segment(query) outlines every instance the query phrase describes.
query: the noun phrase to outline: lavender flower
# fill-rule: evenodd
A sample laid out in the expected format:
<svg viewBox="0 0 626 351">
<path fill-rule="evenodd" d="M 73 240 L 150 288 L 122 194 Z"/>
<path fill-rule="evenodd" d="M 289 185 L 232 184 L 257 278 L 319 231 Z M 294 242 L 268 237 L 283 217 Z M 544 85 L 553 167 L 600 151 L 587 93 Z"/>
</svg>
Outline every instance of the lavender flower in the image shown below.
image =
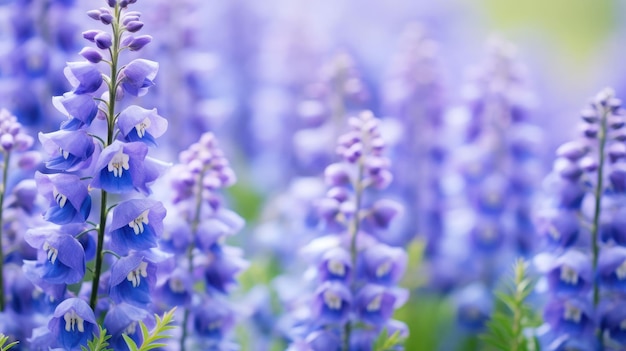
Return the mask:
<svg viewBox="0 0 626 351">
<path fill-rule="evenodd" d="M 393 117 L 397 129 L 401 129 L 397 141 L 391 140 L 394 163 L 395 180 L 391 190 L 401 196 L 407 211 L 416 215 L 405 217 L 399 237 L 386 239 L 388 243 L 404 245 L 420 233 L 427 239 L 427 254 L 434 254 L 439 246 L 443 224 L 442 202 L 444 198 L 440 180 L 444 175 L 446 151 L 443 117 L 444 113 L 445 93 L 441 78 L 442 72 L 440 61 L 439 43 L 430 37 L 426 27 L 417 23 L 410 23 L 401 35 L 398 51 L 393 55 L 383 87 L 383 100 L 386 113 Z M 420 169 L 420 177 L 413 177 L 415 168 Z"/>
<path fill-rule="evenodd" d="M 581 138 L 564 144 L 557 149 L 557 156 L 552 174 L 547 178 L 549 194 L 541 216 L 546 252 L 538 255 L 537 262 L 548 262 L 537 266 L 546 272 L 550 296 L 550 300 L 544 310 L 544 318 L 549 327 L 545 342 L 563 348 L 566 343 L 562 340 L 575 336 L 575 340 L 589 349 L 596 348 L 623 348 L 623 340 L 615 324 L 620 317 L 609 306 L 619 306 L 623 300 L 622 289 L 624 254 L 620 236 L 620 214 L 623 209 L 623 195 L 619 176 L 623 160 L 622 143 L 619 139 L 623 129 L 621 103 L 610 89 L 605 89 L 598 94 L 581 113 Z"/>
<path fill-rule="evenodd" d="M 115 312 L 106 321 L 114 324 L 116 332 L 112 337 L 119 346 L 124 332 L 130 332 L 131 325 L 119 326 L 122 315 L 138 321 L 134 308 L 149 309 L 156 282 L 156 267 L 163 259 L 154 248 L 161 233 L 166 210 L 160 202 L 137 197 L 112 204 L 107 200 L 109 192 L 126 196 L 136 192 L 149 194 L 151 185 L 163 170 L 164 164 L 148 156 L 148 145 L 155 145 L 155 139 L 167 130 L 167 122 L 155 109 L 149 110 L 131 104 L 119 113 L 115 105 L 124 99 L 124 93 L 135 96 L 144 95 L 153 84 L 159 64 L 138 58 L 123 66 L 120 53 L 126 49 L 136 51 L 149 42 L 146 37 L 133 35 L 143 27 L 135 21 L 124 21 L 127 16 L 137 19 L 141 14 L 127 9 L 129 1 L 109 2 L 110 7 L 89 11 L 88 16 L 110 27 L 110 31 L 94 30 L 84 32 L 82 37 L 95 44 L 95 48 L 84 49 L 80 52 L 89 60 L 82 62 L 69 62 L 64 74 L 72 87 L 72 91 L 53 99 L 54 106 L 67 117 L 58 131 L 38 135 L 50 158 L 46 163 L 46 173 L 37 173 L 36 179 L 40 193 L 49 200 L 50 206 L 43 216 L 47 221 L 66 226 L 31 230 L 26 238 L 29 244 L 39 250 L 38 261 L 28 263 L 25 269 L 28 277 L 50 296 L 61 300 L 70 297 L 59 304 L 48 326 L 55 339 L 49 346 L 79 349 L 91 338 L 96 316 L 102 317 L 108 309 Z M 87 260 L 95 260 L 92 282 L 73 294 L 68 291 L 67 285 L 83 282 Z M 100 207 L 95 219 L 90 221 L 93 189 L 100 189 Z M 106 74 L 93 62 L 105 62 L 111 70 Z M 113 258 L 105 264 L 104 254 L 110 254 Z M 89 305 L 81 299 L 89 295 Z"/>
<path fill-rule="evenodd" d="M 180 154 L 180 164 L 174 167 L 172 174 L 175 193 L 173 201 L 176 207 L 177 216 L 170 225 L 166 225 L 165 232 L 161 240 L 164 248 L 175 255 L 170 262 L 173 266 L 180 267 L 171 272 L 159 286 L 157 294 L 163 301 L 184 306 L 181 322 L 182 334 L 178 342 L 181 350 L 196 347 L 211 349 L 231 349 L 230 332 L 234 325 L 236 312 L 225 300 L 228 294 L 236 284 L 236 276 L 247 267 L 247 263 L 241 257 L 240 251 L 223 243 L 226 237 L 236 234 L 244 225 L 243 219 L 225 207 L 218 195 L 218 191 L 233 184 L 235 180 L 235 175 L 212 133 L 204 133 L 200 139 Z M 192 288 L 192 281 L 202 285 L 202 289 Z"/>
<path fill-rule="evenodd" d="M 87 303 L 81 299 L 77 298 L 71 298 L 64 301 L 58 305 L 48 326 L 53 337 L 57 339 L 59 344 L 66 350 L 80 350 L 80 346 L 86 344 L 87 340 L 91 339 L 94 332 L 97 332 L 96 325 L 96 319 L 94 313 Z"/>
<path fill-rule="evenodd" d="M 406 267 L 407 256 L 403 249 L 382 244 L 377 236 L 364 232 L 368 221 L 373 228 L 384 229 L 400 210 L 400 206 L 385 199 L 373 202 L 365 196 L 375 189 L 384 189 L 390 183 L 389 161 L 383 156 L 384 144 L 378 129 L 379 122 L 368 110 L 348 120 L 350 130 L 339 137 L 337 152 L 341 158 L 340 162 L 332 164 L 326 169 L 325 176 L 329 189 L 326 200 L 319 203 L 322 207 L 319 213 L 327 224 L 333 222 L 333 226 L 323 226 L 330 234 L 314 240 L 305 248 L 313 262 L 317 286 L 310 300 L 304 300 L 302 306 L 294 310 L 294 324 L 291 332 L 292 343 L 289 350 L 349 350 L 370 347 L 377 334 L 393 322 L 391 318 L 393 311 L 405 302 L 408 294 L 396 286 Z M 295 317 L 300 314 L 308 317 L 302 318 Z M 380 231 L 372 234 L 382 235 Z"/>
<path fill-rule="evenodd" d="M 6 303 L 4 293 L 5 289 L 4 266 L 5 261 L 10 262 L 7 258 L 10 258 L 8 249 L 12 246 L 20 243 L 17 239 L 12 242 L 7 242 L 10 237 L 8 231 L 5 231 L 6 222 L 4 222 L 4 218 L 7 214 L 4 208 L 11 204 L 8 200 L 5 204 L 5 199 L 9 200 L 7 191 L 9 186 L 9 168 L 12 167 L 11 160 L 11 156 L 18 152 L 22 152 L 30 148 L 33 142 L 32 138 L 26 134 L 21 129 L 21 124 L 17 122 L 17 118 L 5 109 L 0 109 L 0 151 L 2 158 L 2 176 L 0 186 L 0 284 L 0 312 L 4 312 Z M 17 200 L 18 197 L 15 193 L 13 200 Z"/>
</svg>

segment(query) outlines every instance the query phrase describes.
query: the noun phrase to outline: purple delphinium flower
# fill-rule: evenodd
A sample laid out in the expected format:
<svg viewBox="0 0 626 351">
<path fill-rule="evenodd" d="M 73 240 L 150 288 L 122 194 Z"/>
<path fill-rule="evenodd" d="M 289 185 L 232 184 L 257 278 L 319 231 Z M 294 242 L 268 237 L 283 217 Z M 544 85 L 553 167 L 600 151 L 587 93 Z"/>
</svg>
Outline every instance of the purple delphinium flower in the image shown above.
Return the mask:
<svg viewBox="0 0 626 351">
<path fill-rule="evenodd" d="M 7 287 L 5 283 L 5 263 L 15 262 L 20 265 L 23 258 L 29 258 L 27 250 L 23 250 L 23 234 L 18 231 L 27 225 L 19 222 L 28 219 L 28 209 L 35 206 L 29 203 L 30 192 L 26 191 L 22 192 L 17 187 L 13 188 L 12 183 L 18 181 L 21 176 L 19 168 L 10 160 L 26 160 L 27 156 L 19 154 L 32 146 L 33 138 L 24 133 L 16 117 L 3 107 L 0 111 L 0 151 L 2 175 L 0 181 L 0 296 L 0 313 L 4 312 L 8 299 L 12 295 L 4 295 Z M 23 204 L 22 208 L 17 204 Z M 10 181 L 9 176 L 13 177 Z"/>
<path fill-rule="evenodd" d="M 303 251 L 313 261 L 314 282 L 318 284 L 313 294 L 307 299 L 303 299 L 293 310 L 293 325 L 289 336 L 291 340 L 290 350 L 318 350 L 320 344 L 332 350 L 350 350 L 375 338 L 390 323 L 393 312 L 407 300 L 407 292 L 396 286 L 405 271 L 407 260 L 406 252 L 402 248 L 389 246 L 380 242 L 383 231 L 401 210 L 400 206 L 387 200 L 372 201 L 373 191 L 383 189 L 388 186 L 392 177 L 389 169 L 390 163 L 383 155 L 385 144 L 379 132 L 379 121 L 367 110 L 348 120 L 349 130 L 338 138 L 337 152 L 342 160 L 328 166 L 324 174 L 329 190 L 326 194 L 328 201 L 318 201 L 318 213 L 322 220 L 322 228 L 328 235 L 313 240 Z M 333 342 L 319 334 L 320 330 L 325 330 L 336 336 L 338 341 Z"/>
<path fill-rule="evenodd" d="M 40 132 L 39 139 L 44 149 L 53 157 L 46 162 L 46 167 L 52 170 L 71 172 L 89 167 L 96 147 L 94 140 L 84 129 L 74 131 L 62 130 L 44 134 Z"/>
<path fill-rule="evenodd" d="M 167 130 L 167 120 L 157 114 L 156 109 L 149 110 L 133 105 L 121 112 L 118 118 L 118 125 L 125 140 L 129 142 L 136 141 L 141 141 L 149 145 L 156 146 L 155 138 L 160 137 Z"/>
<path fill-rule="evenodd" d="M 109 341 L 110 345 L 116 350 L 127 350 L 129 349 L 122 335 L 128 335 L 138 346 L 142 341 L 139 323 L 145 320 L 149 315 L 147 311 L 143 309 L 125 303 L 121 303 L 114 306 L 107 314 L 104 320 L 104 326 L 109 334 L 114 335 Z"/>
<path fill-rule="evenodd" d="M 93 311 L 84 300 L 77 298 L 69 298 L 60 303 L 55 310 L 53 316 L 48 325 L 52 335 L 57 339 L 58 344 L 66 350 L 81 350 L 80 346 L 86 344 L 86 342 L 92 338 L 94 333 L 98 333 L 96 326 L 96 319 Z"/>
<path fill-rule="evenodd" d="M 111 248 L 117 253 L 121 255 L 126 255 L 130 249 L 139 251 L 149 249 L 157 246 L 157 240 L 163 230 L 163 220 L 166 214 L 166 210 L 161 203 L 153 200 L 145 199 L 133 199 L 118 204 L 113 210 L 112 221 L 108 228 L 111 241 Z"/>
<path fill-rule="evenodd" d="M 50 207 L 44 215 L 44 219 L 56 224 L 66 224 L 76 222 L 85 222 L 89 216 L 91 209 L 91 197 L 86 186 L 80 180 L 78 176 L 69 174 L 58 174 L 48 175 L 37 173 L 35 176 L 40 193 L 50 201 Z"/>
<path fill-rule="evenodd" d="M 135 253 L 121 258 L 112 265 L 111 270 L 109 293 L 110 297 L 117 303 L 123 302 L 143 308 L 145 308 L 151 301 L 150 294 L 154 287 L 156 280 L 156 265 L 148 260 L 143 256 Z"/>
<path fill-rule="evenodd" d="M 535 241 L 532 211 L 536 200 L 535 189 L 540 184 L 542 169 L 541 159 L 542 131 L 531 121 L 534 96 L 529 87 L 525 67 L 520 63 L 514 46 L 502 40 L 493 40 L 488 43 L 488 52 L 483 63 L 474 69 L 472 77 L 463 88 L 464 105 L 458 110 L 451 110 L 446 119 L 448 131 L 455 140 L 453 147 L 457 152 L 446 155 L 444 172 L 438 185 L 444 197 L 448 197 L 444 205 L 447 209 L 442 223 L 441 234 L 434 251 L 427 255 L 432 261 L 429 285 L 434 288 L 457 289 L 461 292 L 475 284 L 483 287 L 486 291 L 495 290 L 497 281 L 517 256 L 527 255 L 534 251 Z M 488 321 L 482 301 L 477 301 L 474 305 L 481 313 L 475 321 L 482 323 Z M 483 331 L 476 323 L 461 323 L 460 327 L 473 334 Z M 459 117 L 453 113 L 463 116 L 460 124 L 448 117 Z M 493 294 L 476 294 L 477 298 L 493 297 Z"/>
<path fill-rule="evenodd" d="M 219 191 L 235 183 L 235 175 L 212 133 L 204 133 L 200 139 L 180 154 L 180 164 L 172 168 L 172 183 L 174 191 L 173 208 L 168 212 L 175 213 L 170 221 L 166 223 L 162 240 L 164 249 L 175 254 L 168 262 L 175 267 L 165 279 L 161 280 L 156 290 L 160 303 L 167 302 L 182 306 L 181 328 L 182 333 L 178 342 L 181 351 L 189 348 L 224 349 L 229 350 L 233 347 L 230 341 L 230 332 L 234 325 L 236 312 L 225 302 L 228 294 L 236 283 L 236 276 L 247 267 L 247 262 L 242 259 L 240 249 L 224 245 L 224 239 L 242 229 L 244 222 L 240 216 L 226 208 L 219 196 Z M 202 288 L 193 287 L 193 283 L 201 284 Z"/>
<path fill-rule="evenodd" d="M 157 179 L 156 175 L 150 173 L 151 170 L 145 165 L 148 149 L 146 145 L 140 142 L 124 143 L 119 141 L 115 141 L 110 145 L 104 149 L 100 155 L 95 167 L 97 173 L 91 184 L 94 187 L 101 188 L 105 191 L 113 193 L 130 193 L 137 189 L 141 189 L 147 192 L 147 181 Z"/>
<path fill-rule="evenodd" d="M 83 247 L 73 236 L 63 233 L 61 228 L 55 227 L 37 228 L 32 230 L 27 233 L 26 240 L 31 246 L 39 250 L 38 258 L 38 262 L 35 267 L 43 281 L 52 284 L 73 284 L 81 281 L 85 273 L 85 255 Z"/>
<path fill-rule="evenodd" d="M 577 342 L 589 349 L 624 348 L 624 340 L 617 331 L 616 326 L 618 315 L 607 306 L 619 306 L 623 301 L 624 264 L 626 256 L 621 238 L 621 215 L 624 210 L 624 193 L 619 175 L 625 154 L 620 136 L 624 129 L 622 104 L 611 89 L 605 89 L 596 95 L 581 113 L 582 125 L 579 139 L 565 143 L 556 150 L 557 158 L 552 172 L 546 180 L 548 194 L 539 214 L 539 229 L 545 243 L 545 252 L 537 256 L 538 267 L 546 273 L 551 301 L 544 308 L 544 318 L 549 328 L 543 343 L 555 349 L 565 349 L 564 338 L 574 337 Z"/>
<path fill-rule="evenodd" d="M 393 169 L 395 178 L 391 191 L 401 196 L 407 211 L 414 215 L 404 217 L 398 238 L 390 238 L 385 242 L 403 246 L 419 233 L 427 240 L 426 255 L 434 254 L 440 241 L 443 224 L 442 212 L 444 197 L 441 188 L 441 178 L 444 174 L 444 163 L 446 156 L 443 119 L 445 99 L 440 60 L 439 43 L 430 37 L 426 27 L 417 23 L 410 23 L 401 35 L 397 52 L 393 55 L 383 87 L 383 99 L 385 112 L 393 118 L 395 129 L 401 130 L 392 148 L 394 163 Z M 414 177 L 414 169 L 420 169 L 420 177 Z"/>
<path fill-rule="evenodd" d="M 50 332 L 58 338 L 48 346 L 79 350 L 92 336 L 90 324 L 88 332 L 86 322 L 95 323 L 95 317 L 104 318 L 116 328 L 112 336 L 116 343 L 123 345 L 122 334 L 130 331 L 131 325 L 119 327 L 122 314 L 138 322 L 132 308 L 140 308 L 148 315 L 157 279 L 157 264 L 163 260 L 162 255 L 156 248 L 166 212 L 162 203 L 135 196 L 111 203 L 108 194 L 113 193 L 128 196 L 134 193 L 150 194 L 150 186 L 165 168 L 165 164 L 148 156 L 148 145 L 156 145 L 155 140 L 167 130 L 167 122 L 155 110 L 128 104 L 120 112 L 115 104 L 122 103 L 126 93 L 132 96 L 143 96 L 153 84 L 159 64 L 138 57 L 126 64 L 120 55 L 126 49 L 137 51 L 150 42 L 149 36 L 135 34 L 144 27 L 139 20 L 141 13 L 127 10 L 135 1 L 108 1 L 109 6 L 88 12 L 88 16 L 109 28 L 84 31 L 82 37 L 95 46 L 80 51 L 86 61 L 68 63 L 64 72 L 72 90 L 53 99 L 53 105 L 67 118 L 57 131 L 39 134 L 40 140 L 50 157 L 46 164 L 47 169 L 36 175 L 38 190 L 51 204 L 44 214 L 45 220 L 66 226 L 60 228 L 33 230 L 26 237 L 29 244 L 40 251 L 38 262 L 27 262 L 26 275 L 50 296 L 60 300 L 74 295 L 90 299 L 88 304 L 73 297 L 60 303 L 65 309 L 56 311 L 49 324 Z M 66 285 L 83 282 L 87 260 L 93 261 L 91 284 L 85 283 L 77 290 L 66 289 Z M 98 188 L 100 204 L 97 213 L 92 213 L 91 192 Z M 59 324 L 58 318 L 65 318 L 66 324 Z M 82 305 L 89 306 L 90 318 Z M 112 256 L 105 264 L 105 253 Z M 69 300 L 74 309 L 69 311 Z M 111 316 L 105 315 L 108 311 L 113 311 Z"/>
</svg>

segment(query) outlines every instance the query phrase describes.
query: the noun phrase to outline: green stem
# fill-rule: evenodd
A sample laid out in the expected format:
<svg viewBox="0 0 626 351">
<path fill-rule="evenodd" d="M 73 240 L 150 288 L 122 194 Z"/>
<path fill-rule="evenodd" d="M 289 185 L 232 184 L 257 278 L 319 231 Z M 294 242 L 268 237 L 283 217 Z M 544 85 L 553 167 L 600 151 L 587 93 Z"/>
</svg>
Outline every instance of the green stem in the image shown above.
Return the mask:
<svg viewBox="0 0 626 351">
<path fill-rule="evenodd" d="M 355 210 L 354 217 L 351 223 L 349 233 L 351 238 L 350 245 L 350 251 L 352 267 L 352 271 L 356 270 L 357 260 L 357 238 L 360 226 L 361 217 L 360 216 L 362 196 L 364 188 L 363 180 L 364 168 L 363 157 L 360 157 L 358 161 L 358 171 L 356 180 L 354 184 L 355 194 Z M 350 320 L 348 320 L 344 327 L 343 346 L 342 351 L 350 351 L 350 342 L 352 327 Z M 354 278 L 352 281 L 351 292 L 355 291 Z"/>
<path fill-rule="evenodd" d="M 3 212 L 4 200 L 6 191 L 7 183 L 8 171 L 9 165 L 10 153 L 4 150 L 3 155 L 4 161 L 3 165 L 2 180 L 2 187 L 0 190 L 0 311 L 4 311 L 5 307 L 4 280 L 3 270 L 4 268 L 4 257 L 2 237 L 3 237 Z"/>
<path fill-rule="evenodd" d="M 599 255 L 599 245 L 598 240 L 599 226 L 601 207 L 601 202 L 603 187 L 603 171 L 605 159 L 605 151 L 607 128 L 607 117 L 610 109 L 605 107 L 600 122 L 600 129 L 598 134 L 599 142 L 599 157 L 596 186 L 594 192 L 595 198 L 593 222 L 591 235 L 592 247 L 592 265 L 594 276 L 597 270 Z M 594 278 L 593 293 L 593 299 L 594 309 L 599 304 L 599 287 L 596 280 Z"/>
<path fill-rule="evenodd" d="M 111 83 L 109 86 L 109 95 L 107 119 L 107 141 L 104 147 L 110 145 L 113 141 L 114 120 L 117 84 L 118 64 L 120 39 L 120 19 L 121 11 L 117 3 L 114 10 L 114 20 L 111 24 L 113 32 L 113 39 L 111 51 Z M 92 289 L 90 299 L 90 307 L 95 310 L 98 294 L 98 290 L 100 278 L 102 271 L 102 267 L 104 252 L 103 246 L 104 242 L 104 237 L 106 226 L 106 218 L 108 213 L 107 206 L 107 192 L 103 189 L 101 192 L 100 217 L 100 222 L 98 228 L 98 234 L 94 275 L 92 282 Z"/>
<path fill-rule="evenodd" d="M 607 118 L 610 111 L 610 107 L 604 107 L 600 121 L 600 127 L 598 135 L 599 143 L 599 157 L 596 186 L 594 193 L 595 197 L 594 212 L 591 236 L 592 246 L 592 266 L 593 276 L 596 276 L 599 257 L 599 245 L 598 240 L 599 226 L 601 207 L 601 201 L 603 189 L 603 171 L 605 159 L 605 151 L 607 128 Z M 599 293 L 599 286 L 595 278 L 593 281 L 593 302 L 594 310 L 598 306 L 600 298 Z M 603 337 L 602 332 L 597 332 L 597 337 L 600 350 L 603 350 Z"/>
<path fill-rule="evenodd" d="M 513 311 L 513 327 L 512 327 L 514 339 L 511 347 L 511 351 L 518 351 L 522 347 L 525 342 L 523 333 L 522 318 L 522 309 L 525 298 L 522 283 L 525 277 L 525 272 L 524 261 L 518 260 L 514 267 L 515 282 L 515 293 L 514 297 L 515 303 L 515 307 Z"/>
<path fill-rule="evenodd" d="M 195 236 L 200 222 L 202 202 L 203 188 L 202 180 L 207 169 L 206 166 L 198 176 L 197 183 L 197 187 L 195 203 L 195 212 L 191 224 L 191 231 L 193 236 Z M 182 327 L 182 332 L 180 342 L 180 351 L 185 351 L 185 342 L 187 335 L 187 327 L 189 316 L 189 309 L 185 307 L 183 316 Z M 191 274 L 193 270 L 193 245 L 189 245 L 187 249 L 188 272 Z"/>
</svg>

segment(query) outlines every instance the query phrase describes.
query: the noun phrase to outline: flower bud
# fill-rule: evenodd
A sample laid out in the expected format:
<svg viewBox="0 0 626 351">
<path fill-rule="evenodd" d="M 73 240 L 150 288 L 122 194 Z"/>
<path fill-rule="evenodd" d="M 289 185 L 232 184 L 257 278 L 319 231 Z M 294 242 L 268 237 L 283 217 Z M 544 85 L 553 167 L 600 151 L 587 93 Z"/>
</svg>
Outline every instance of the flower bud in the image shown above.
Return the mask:
<svg viewBox="0 0 626 351">
<path fill-rule="evenodd" d="M 103 57 L 99 51 L 93 48 L 89 47 L 85 47 L 78 53 L 90 62 L 95 63 L 97 63 L 101 61 Z"/>
</svg>

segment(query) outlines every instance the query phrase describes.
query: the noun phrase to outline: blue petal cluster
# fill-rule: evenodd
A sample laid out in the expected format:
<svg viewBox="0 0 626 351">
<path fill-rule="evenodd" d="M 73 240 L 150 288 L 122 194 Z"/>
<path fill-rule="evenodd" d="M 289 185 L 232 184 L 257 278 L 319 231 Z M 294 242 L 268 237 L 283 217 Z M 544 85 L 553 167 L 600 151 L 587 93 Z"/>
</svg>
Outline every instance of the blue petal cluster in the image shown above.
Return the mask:
<svg viewBox="0 0 626 351">
<path fill-rule="evenodd" d="M 236 176 L 213 134 L 205 132 L 199 140 L 180 153 L 180 163 L 172 168 L 172 186 L 174 193 L 172 215 L 167 222 L 160 243 L 161 247 L 174 255 L 165 263 L 171 268 L 158 287 L 157 295 L 160 302 L 166 309 L 173 305 L 181 306 L 182 315 L 180 321 L 182 333 L 177 343 L 181 349 L 232 350 L 231 332 L 235 324 L 236 310 L 228 301 L 228 294 L 236 284 L 236 278 L 248 265 L 239 249 L 226 245 L 224 241 L 241 230 L 245 221 L 237 214 L 227 208 L 220 196 L 219 191 L 236 183 Z"/>
<path fill-rule="evenodd" d="M 325 197 L 318 202 L 317 206 L 320 223 L 327 234 L 313 241 L 303 250 L 312 262 L 311 273 L 314 292 L 296 301 L 291 309 L 291 329 L 288 333 L 292 341 L 289 350 L 350 350 L 354 349 L 371 350 L 373 342 L 381 331 L 385 328 L 393 333 L 398 330 L 405 336 L 408 332 L 406 325 L 390 319 L 394 310 L 404 303 L 408 293 L 396 286 L 406 270 L 407 256 L 403 248 L 390 246 L 381 242 L 380 237 L 393 219 L 401 213 L 401 206 L 390 200 L 376 199 L 372 191 L 385 189 L 391 183 L 390 161 L 383 155 L 385 144 L 379 132 L 379 122 L 369 110 L 349 119 L 349 131 L 339 137 L 336 151 L 342 161 L 328 165 L 324 174 L 328 189 Z"/>
</svg>

